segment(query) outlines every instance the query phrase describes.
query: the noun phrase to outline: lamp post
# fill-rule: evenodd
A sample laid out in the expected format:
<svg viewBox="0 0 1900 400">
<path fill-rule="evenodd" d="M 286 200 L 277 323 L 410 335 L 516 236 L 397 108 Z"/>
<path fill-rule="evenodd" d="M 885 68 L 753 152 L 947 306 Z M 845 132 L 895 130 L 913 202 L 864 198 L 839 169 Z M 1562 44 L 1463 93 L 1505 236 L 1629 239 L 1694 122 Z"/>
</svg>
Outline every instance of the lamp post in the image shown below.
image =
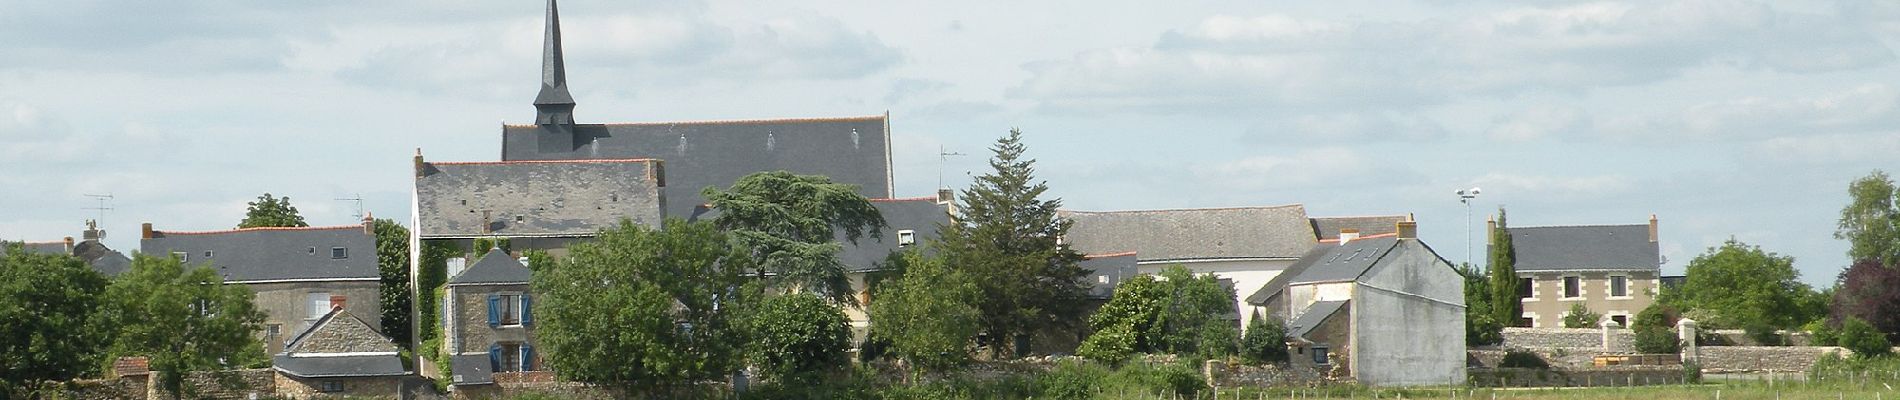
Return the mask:
<svg viewBox="0 0 1900 400">
<path fill-rule="evenodd" d="M 1471 200 L 1479 196 L 1482 190 L 1478 187 L 1473 187 L 1468 189 L 1461 189 L 1456 191 L 1461 203 L 1465 206 L 1466 221 L 1466 264 L 1470 266 L 1470 254 L 1472 250 L 1471 241 L 1471 210 L 1470 205 Z"/>
</svg>

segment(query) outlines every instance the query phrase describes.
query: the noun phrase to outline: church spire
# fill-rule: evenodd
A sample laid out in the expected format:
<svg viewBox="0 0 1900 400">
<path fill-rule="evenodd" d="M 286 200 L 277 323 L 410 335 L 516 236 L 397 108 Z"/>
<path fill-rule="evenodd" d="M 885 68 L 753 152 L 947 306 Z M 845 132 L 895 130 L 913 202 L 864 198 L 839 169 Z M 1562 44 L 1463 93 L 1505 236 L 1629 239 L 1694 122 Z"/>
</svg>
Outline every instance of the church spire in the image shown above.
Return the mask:
<svg viewBox="0 0 1900 400">
<path fill-rule="evenodd" d="M 534 102 L 537 112 L 536 123 L 540 125 L 570 125 L 574 123 L 572 113 L 575 103 L 567 87 L 557 7 L 555 0 L 549 0 L 547 8 L 541 88 Z"/>
</svg>

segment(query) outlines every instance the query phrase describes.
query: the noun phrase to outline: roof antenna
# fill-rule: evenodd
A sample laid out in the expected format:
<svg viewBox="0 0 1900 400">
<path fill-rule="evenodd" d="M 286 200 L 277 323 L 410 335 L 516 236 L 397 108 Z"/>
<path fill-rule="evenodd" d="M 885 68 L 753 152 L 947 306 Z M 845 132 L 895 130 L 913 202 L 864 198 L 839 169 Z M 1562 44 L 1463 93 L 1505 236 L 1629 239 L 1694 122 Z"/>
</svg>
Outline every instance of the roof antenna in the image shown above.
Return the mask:
<svg viewBox="0 0 1900 400">
<path fill-rule="evenodd" d="M 943 174 L 944 164 L 948 157 L 955 156 L 965 156 L 966 154 L 958 152 L 948 152 L 944 146 L 940 145 L 939 159 L 938 189 L 948 188 L 944 185 Z"/>
<path fill-rule="evenodd" d="M 361 221 L 364 216 L 364 211 L 363 200 L 359 192 L 353 198 L 335 198 L 332 200 L 341 201 L 351 201 L 355 202 L 355 212 L 354 216 L 356 221 Z"/>
<path fill-rule="evenodd" d="M 114 210 L 114 208 L 108 206 L 107 202 L 115 197 L 111 193 L 105 194 L 84 194 L 84 196 L 90 197 L 97 201 L 97 206 L 93 207 L 84 207 L 81 209 L 92 210 L 96 210 L 98 214 L 98 218 L 95 221 L 103 220 L 103 216 L 106 211 Z"/>
</svg>

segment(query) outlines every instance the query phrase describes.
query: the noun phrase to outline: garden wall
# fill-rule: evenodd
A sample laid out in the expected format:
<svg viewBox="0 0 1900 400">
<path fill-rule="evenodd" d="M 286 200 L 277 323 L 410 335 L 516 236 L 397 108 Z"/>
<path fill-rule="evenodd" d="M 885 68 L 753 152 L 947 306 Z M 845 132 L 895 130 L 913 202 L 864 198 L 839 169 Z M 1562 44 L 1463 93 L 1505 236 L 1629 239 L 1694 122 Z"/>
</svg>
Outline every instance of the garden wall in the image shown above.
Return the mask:
<svg viewBox="0 0 1900 400">
<path fill-rule="evenodd" d="M 1719 373 L 1732 372 L 1776 371 L 1783 372 L 1806 372 L 1822 355 L 1831 353 L 1845 355 L 1850 353 L 1839 347 L 1756 346 L 1698 346 L 1699 363 L 1706 371 Z"/>
<path fill-rule="evenodd" d="M 1538 369 L 1518 368 L 1468 368 L 1469 385 L 1479 387 L 1591 387 L 1669 385 L 1686 383 L 1681 367 L 1637 366 L 1623 367 L 1606 367 L 1584 370 Z"/>
</svg>

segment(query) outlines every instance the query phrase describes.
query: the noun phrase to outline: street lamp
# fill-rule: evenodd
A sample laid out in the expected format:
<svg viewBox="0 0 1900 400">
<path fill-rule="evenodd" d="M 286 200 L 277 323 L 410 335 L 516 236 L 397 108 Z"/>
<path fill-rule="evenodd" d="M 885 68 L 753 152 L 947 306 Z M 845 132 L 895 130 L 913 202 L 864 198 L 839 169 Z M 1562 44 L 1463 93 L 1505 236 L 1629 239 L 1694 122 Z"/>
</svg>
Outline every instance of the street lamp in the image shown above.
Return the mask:
<svg viewBox="0 0 1900 400">
<path fill-rule="evenodd" d="M 1473 187 L 1468 189 L 1461 189 L 1455 192 L 1460 197 L 1460 202 L 1465 206 L 1466 216 L 1466 242 L 1467 248 L 1465 264 L 1470 265 L 1471 253 L 1472 249 L 1471 242 L 1471 210 L 1470 205 L 1471 200 L 1479 196 L 1481 192 L 1480 187 Z"/>
</svg>

